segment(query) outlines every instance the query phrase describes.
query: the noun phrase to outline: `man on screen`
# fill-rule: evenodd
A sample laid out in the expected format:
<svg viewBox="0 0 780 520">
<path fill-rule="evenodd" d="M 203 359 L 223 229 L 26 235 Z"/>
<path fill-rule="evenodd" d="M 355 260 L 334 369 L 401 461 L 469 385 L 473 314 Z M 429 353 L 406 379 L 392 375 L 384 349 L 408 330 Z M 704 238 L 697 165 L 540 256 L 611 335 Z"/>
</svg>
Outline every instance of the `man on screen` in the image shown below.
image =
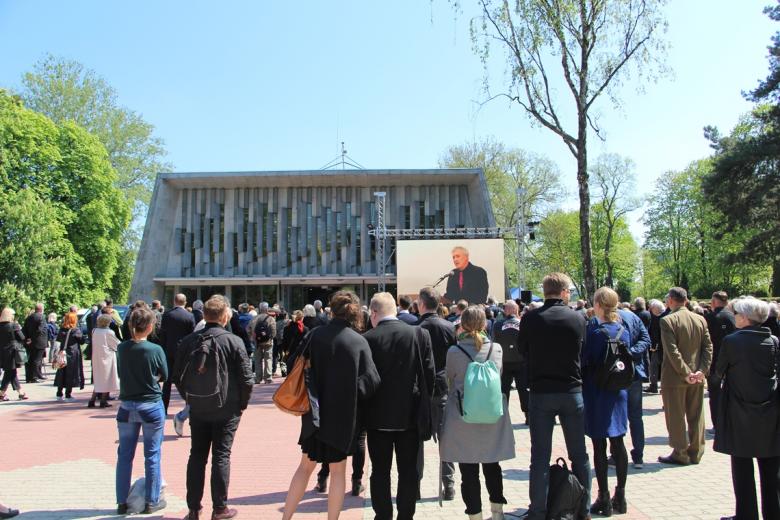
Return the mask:
<svg viewBox="0 0 780 520">
<path fill-rule="evenodd" d="M 456 246 L 452 251 L 452 258 L 454 266 L 453 274 L 449 277 L 446 292 L 444 297 L 451 302 L 453 302 L 463 299 L 467 301 L 471 304 L 484 304 L 487 299 L 489 287 L 486 270 L 469 262 L 469 251 L 465 248 L 461 246 Z"/>
</svg>

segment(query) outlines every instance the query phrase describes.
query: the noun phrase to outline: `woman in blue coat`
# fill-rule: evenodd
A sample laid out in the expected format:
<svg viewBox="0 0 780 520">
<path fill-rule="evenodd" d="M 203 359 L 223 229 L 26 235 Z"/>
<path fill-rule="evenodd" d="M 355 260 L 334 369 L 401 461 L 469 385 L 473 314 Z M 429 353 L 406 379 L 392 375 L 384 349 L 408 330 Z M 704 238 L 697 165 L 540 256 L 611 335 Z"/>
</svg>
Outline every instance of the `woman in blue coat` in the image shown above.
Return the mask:
<svg viewBox="0 0 780 520">
<path fill-rule="evenodd" d="M 626 513 L 625 487 L 627 476 L 628 458 L 623 438 L 627 430 L 627 403 L 628 399 L 627 390 L 609 391 L 597 387 L 594 380 L 595 369 L 603 363 L 609 338 L 615 339 L 620 338 L 626 345 L 630 345 L 630 334 L 623 325 L 617 312 L 618 296 L 615 291 L 607 287 L 602 287 L 594 294 L 594 305 L 595 317 L 588 322 L 585 344 L 582 351 L 583 394 L 585 412 L 585 434 L 591 438 L 593 446 L 595 472 L 598 485 L 598 497 L 591 507 L 591 512 L 605 516 L 611 516 L 613 509 L 621 513 Z M 607 440 L 609 440 L 610 452 L 616 463 L 617 483 L 614 496 L 610 498 L 608 483 Z"/>
</svg>

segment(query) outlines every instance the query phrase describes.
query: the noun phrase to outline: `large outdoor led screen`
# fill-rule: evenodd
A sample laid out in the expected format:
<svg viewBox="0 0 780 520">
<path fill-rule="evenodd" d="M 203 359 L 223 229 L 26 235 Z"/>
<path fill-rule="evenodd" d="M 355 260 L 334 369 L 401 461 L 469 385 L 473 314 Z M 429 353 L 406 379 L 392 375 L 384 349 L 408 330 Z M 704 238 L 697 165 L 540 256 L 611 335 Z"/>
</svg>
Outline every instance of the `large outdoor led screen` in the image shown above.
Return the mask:
<svg viewBox="0 0 780 520">
<path fill-rule="evenodd" d="M 504 241 L 500 239 L 450 239 L 446 240 L 397 240 L 397 287 L 398 295 L 417 295 L 422 287 L 438 284 L 436 288 L 444 297 L 446 302 L 456 302 L 461 299 L 465 299 L 471 303 L 484 303 L 489 295 L 501 302 L 505 297 L 504 275 Z"/>
</svg>

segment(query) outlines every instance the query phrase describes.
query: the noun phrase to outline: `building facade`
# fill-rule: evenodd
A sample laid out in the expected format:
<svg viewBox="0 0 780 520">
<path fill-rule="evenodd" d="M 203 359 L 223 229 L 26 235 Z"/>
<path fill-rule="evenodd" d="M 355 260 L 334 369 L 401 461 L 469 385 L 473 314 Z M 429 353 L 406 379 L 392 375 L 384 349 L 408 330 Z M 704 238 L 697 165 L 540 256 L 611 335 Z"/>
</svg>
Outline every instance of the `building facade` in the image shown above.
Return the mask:
<svg viewBox="0 0 780 520">
<path fill-rule="evenodd" d="M 368 233 L 376 224 L 375 191 L 385 192 L 385 221 L 387 229 L 423 229 L 495 226 L 484 175 L 481 169 L 438 169 L 430 170 L 329 170 L 272 172 L 206 173 L 159 173 L 154 188 L 132 284 L 131 299 L 159 299 L 169 306 L 174 293 L 183 292 L 190 302 L 218 293 L 227 295 L 233 304 L 281 301 L 294 308 L 318 298 L 324 300 L 334 290 L 348 287 L 364 299 L 374 293 L 378 281 L 375 238 Z M 388 285 L 395 282 L 394 245 L 388 240 L 386 269 Z"/>
</svg>

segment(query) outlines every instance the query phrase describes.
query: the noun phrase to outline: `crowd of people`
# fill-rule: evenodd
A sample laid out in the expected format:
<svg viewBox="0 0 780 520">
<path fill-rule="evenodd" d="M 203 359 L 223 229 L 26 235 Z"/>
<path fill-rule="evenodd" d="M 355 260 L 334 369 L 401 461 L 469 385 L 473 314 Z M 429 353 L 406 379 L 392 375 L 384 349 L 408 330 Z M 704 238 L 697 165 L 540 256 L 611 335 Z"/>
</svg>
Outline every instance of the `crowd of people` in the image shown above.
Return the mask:
<svg viewBox="0 0 780 520">
<path fill-rule="evenodd" d="M 432 438 L 440 450 L 440 499 L 455 499 L 455 466 L 460 474 L 460 493 L 469 520 L 483 519 L 480 467 L 489 498 L 491 520 L 504 519 L 505 498 L 501 462 L 515 458 L 515 439 L 508 404 L 515 388 L 531 439 L 529 520 L 547 519 L 553 430 L 558 420 L 562 429 L 572 472 L 584 491 L 572 514 L 578 519 L 626 513 L 629 460 L 636 470 L 644 466 L 643 393 L 661 392 L 671 453 L 658 459 L 661 464 L 698 465 L 705 452 L 704 393 L 708 388 L 715 450 L 730 455 L 737 514 L 723 518 L 757 519 L 759 511 L 751 459 L 758 458 L 763 518 L 779 519 L 778 474 L 780 467 L 777 306 L 751 297 L 732 299 L 719 290 L 706 305 L 690 301 L 684 288 L 671 287 L 664 301 L 621 303 L 615 290 L 602 286 L 590 302 L 570 302 L 571 279 L 556 272 L 543 279 L 544 300 L 533 304 L 511 299 L 503 303 L 446 302 L 434 288 L 424 287 L 415 295 L 375 294 L 365 306 L 353 292 L 337 291 L 325 307 L 319 300 L 289 314 L 281 303 L 240 304 L 234 311 L 226 297 L 217 295 L 188 307 L 185 295 L 175 295 L 172 308 L 166 311 L 159 302 L 134 302 L 123 321 L 109 299 L 92 309 L 86 334 L 81 333 L 74 307 L 60 321 L 38 304 L 20 325 L 9 307 L 0 313 L 0 399 L 8 400 L 8 385 L 26 400 L 17 372 L 23 365 L 26 383 L 45 380 L 45 359 L 54 366 L 57 400 L 73 400 L 72 390 L 86 385 L 81 345 L 91 359 L 93 392 L 87 406 L 108 408 L 116 397 L 119 446 L 116 470 L 117 513 L 127 513 L 134 451 L 142 430 L 145 467 L 145 514 L 167 507 L 161 492 L 162 439 L 173 385 L 187 404 L 173 416 L 174 430 L 180 437 L 188 420 L 192 446 L 186 471 L 188 520 L 201 519 L 206 466 L 211 453 L 212 520 L 235 518 L 237 510 L 227 505 L 231 446 L 255 384 L 268 384 L 302 362 L 311 409 L 301 417 L 300 462 L 290 482 L 282 519 L 292 518 L 318 464 L 317 491 L 328 493 L 328 519 L 338 519 L 346 491 L 360 495 L 366 448 L 373 468 L 368 483 L 377 520 L 413 519 L 424 469 L 423 443 Z M 497 373 L 498 408 L 488 397 L 469 399 L 475 366 Z M 390 472 L 395 455 L 398 477 L 394 516 Z M 591 503 L 591 464 L 585 437 L 590 439 L 597 491 Z M 492 407 L 493 419 L 477 420 L 480 406 Z M 0 518 L 10 518 L 19 512 L 0 504 Z M 616 469 L 614 492 L 609 490 L 608 465 Z M 352 487 L 347 487 L 346 466 L 352 456 Z"/>
</svg>

